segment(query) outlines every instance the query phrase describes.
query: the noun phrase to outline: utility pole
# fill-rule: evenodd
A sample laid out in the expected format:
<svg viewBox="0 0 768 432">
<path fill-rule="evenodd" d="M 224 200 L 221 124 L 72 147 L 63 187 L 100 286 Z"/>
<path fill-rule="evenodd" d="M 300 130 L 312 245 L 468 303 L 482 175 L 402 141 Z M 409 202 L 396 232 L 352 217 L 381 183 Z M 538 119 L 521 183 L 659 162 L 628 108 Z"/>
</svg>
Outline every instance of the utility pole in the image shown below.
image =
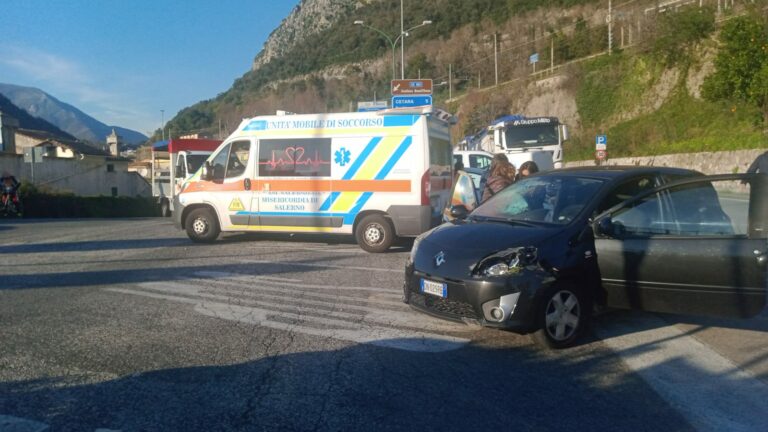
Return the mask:
<svg viewBox="0 0 768 432">
<path fill-rule="evenodd" d="M 164 110 L 160 109 L 161 115 L 161 132 L 162 140 L 165 140 L 165 136 L 164 117 Z"/>
<path fill-rule="evenodd" d="M 552 73 L 554 70 L 554 37 L 552 37 L 551 42 L 550 62 L 550 69 Z"/>
<path fill-rule="evenodd" d="M 449 64 L 449 75 L 448 79 L 449 89 L 449 101 L 452 100 L 452 64 Z"/>
<path fill-rule="evenodd" d="M 404 76 L 404 46 L 405 42 L 404 19 L 404 13 L 403 0 L 400 1 L 401 11 L 401 21 L 400 19 L 401 26 L 401 30 L 400 34 L 402 39 L 401 42 L 401 79 L 405 79 Z"/>
<path fill-rule="evenodd" d="M 495 86 L 498 86 L 498 59 L 497 38 L 497 34 L 498 33 L 494 32 L 494 54 L 495 76 Z"/>
<path fill-rule="evenodd" d="M 606 18 L 606 22 L 608 27 L 608 54 L 610 55 L 612 52 L 612 0 L 608 0 L 608 14 Z"/>
</svg>

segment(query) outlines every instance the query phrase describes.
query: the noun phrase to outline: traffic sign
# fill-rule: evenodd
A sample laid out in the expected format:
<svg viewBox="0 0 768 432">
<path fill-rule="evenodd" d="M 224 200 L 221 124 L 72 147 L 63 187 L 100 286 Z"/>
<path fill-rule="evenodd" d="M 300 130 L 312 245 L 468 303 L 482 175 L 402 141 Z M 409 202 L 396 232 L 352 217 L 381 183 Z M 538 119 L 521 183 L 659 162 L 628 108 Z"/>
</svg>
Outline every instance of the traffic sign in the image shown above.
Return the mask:
<svg viewBox="0 0 768 432">
<path fill-rule="evenodd" d="M 596 144 L 596 150 L 606 150 L 607 148 L 607 135 L 597 135 L 595 140 Z"/>
<path fill-rule="evenodd" d="M 426 96 L 394 96 L 392 99 L 392 108 L 399 108 L 414 107 L 432 105 L 432 98 L 431 94 Z"/>
<path fill-rule="evenodd" d="M 539 54 L 537 53 L 533 53 L 535 54 L 530 55 L 529 59 L 529 63 L 534 64 L 538 62 L 539 60 Z"/>
<path fill-rule="evenodd" d="M 370 112 L 383 110 L 388 108 L 388 102 L 385 100 L 381 101 L 366 101 L 358 102 L 358 112 Z"/>
<path fill-rule="evenodd" d="M 391 84 L 392 96 L 407 95 L 411 96 L 414 95 L 432 95 L 433 83 L 431 79 L 404 79 L 400 80 L 392 80 Z"/>
<path fill-rule="evenodd" d="M 603 160 L 607 159 L 607 150 L 596 150 L 595 156 L 597 160 Z"/>
</svg>

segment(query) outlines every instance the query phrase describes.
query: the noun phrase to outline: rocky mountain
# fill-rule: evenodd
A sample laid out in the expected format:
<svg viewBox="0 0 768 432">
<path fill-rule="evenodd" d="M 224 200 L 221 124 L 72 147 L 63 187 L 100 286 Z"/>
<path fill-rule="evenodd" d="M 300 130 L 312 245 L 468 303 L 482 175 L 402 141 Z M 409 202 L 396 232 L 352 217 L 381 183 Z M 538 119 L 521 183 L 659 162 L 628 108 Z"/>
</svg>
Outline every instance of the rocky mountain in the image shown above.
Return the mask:
<svg viewBox="0 0 768 432">
<path fill-rule="evenodd" d="M 138 145 L 146 142 L 148 138 L 142 133 L 117 126 L 107 125 L 86 114 L 77 108 L 59 100 L 40 89 L 0 83 L 0 93 L 6 97 L 15 105 L 33 116 L 45 120 L 78 139 L 95 144 L 102 144 L 113 129 L 123 138 L 125 143 L 129 145 Z"/>
<path fill-rule="evenodd" d="M 0 112 L 17 120 L 21 128 L 48 132 L 58 137 L 71 140 L 75 139 L 73 136 L 63 131 L 54 125 L 42 119 L 32 116 L 26 111 L 16 106 L 7 98 L 0 94 Z"/>
<path fill-rule="evenodd" d="M 350 11 L 374 0 L 369 0 L 364 2 L 357 0 L 302 0 L 282 22 L 278 28 L 273 31 L 265 43 L 262 50 L 254 60 L 252 70 L 256 70 L 273 59 L 285 55 L 298 44 L 302 43 L 312 36 L 317 34 L 329 28 L 336 21 L 339 16 L 344 15 Z"/>
</svg>

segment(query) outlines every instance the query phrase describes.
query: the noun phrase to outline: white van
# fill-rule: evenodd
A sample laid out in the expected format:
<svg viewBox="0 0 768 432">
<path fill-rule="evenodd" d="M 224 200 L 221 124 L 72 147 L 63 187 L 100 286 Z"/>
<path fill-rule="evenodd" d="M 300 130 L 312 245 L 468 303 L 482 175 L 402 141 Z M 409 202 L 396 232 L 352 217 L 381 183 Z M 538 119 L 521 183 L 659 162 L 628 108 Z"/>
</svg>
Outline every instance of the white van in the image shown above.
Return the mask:
<svg viewBox="0 0 768 432">
<path fill-rule="evenodd" d="M 453 155 L 454 168 L 458 162 L 462 163 L 463 167 L 468 168 L 475 168 L 483 170 L 489 169 L 494 155 L 485 151 L 475 150 L 454 150 Z"/>
<path fill-rule="evenodd" d="M 449 123 L 453 118 L 445 112 L 425 107 L 416 109 L 397 109 L 368 113 L 344 113 L 255 117 L 243 121 L 238 128 L 208 159 L 201 169 L 185 183 L 175 202 L 174 220 L 177 227 L 184 230 L 194 242 L 213 242 L 221 231 L 294 232 L 354 234 L 361 247 L 370 252 L 386 251 L 397 236 L 416 236 L 441 222 L 441 213 L 449 197 L 452 179 L 452 166 Z"/>
</svg>

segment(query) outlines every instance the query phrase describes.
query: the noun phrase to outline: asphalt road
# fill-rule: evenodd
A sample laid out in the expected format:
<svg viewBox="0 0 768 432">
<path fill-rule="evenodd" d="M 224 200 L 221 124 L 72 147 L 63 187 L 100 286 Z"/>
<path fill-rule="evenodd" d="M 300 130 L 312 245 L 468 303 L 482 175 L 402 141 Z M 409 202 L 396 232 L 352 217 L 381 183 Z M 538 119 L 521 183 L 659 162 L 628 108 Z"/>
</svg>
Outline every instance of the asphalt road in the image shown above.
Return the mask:
<svg viewBox="0 0 768 432">
<path fill-rule="evenodd" d="M 279 235 L 229 235 L 212 245 L 194 245 L 166 219 L 135 220 L 0 221 L 0 431 L 191 430 L 589 430 L 676 431 L 699 430 L 768 430 L 768 315 L 744 321 L 709 320 L 618 311 L 597 318 L 592 336 L 578 347 L 557 352 L 540 350 L 525 336 L 440 321 L 414 312 L 399 301 L 408 243 L 386 254 L 368 255 L 347 238 Z"/>
</svg>

